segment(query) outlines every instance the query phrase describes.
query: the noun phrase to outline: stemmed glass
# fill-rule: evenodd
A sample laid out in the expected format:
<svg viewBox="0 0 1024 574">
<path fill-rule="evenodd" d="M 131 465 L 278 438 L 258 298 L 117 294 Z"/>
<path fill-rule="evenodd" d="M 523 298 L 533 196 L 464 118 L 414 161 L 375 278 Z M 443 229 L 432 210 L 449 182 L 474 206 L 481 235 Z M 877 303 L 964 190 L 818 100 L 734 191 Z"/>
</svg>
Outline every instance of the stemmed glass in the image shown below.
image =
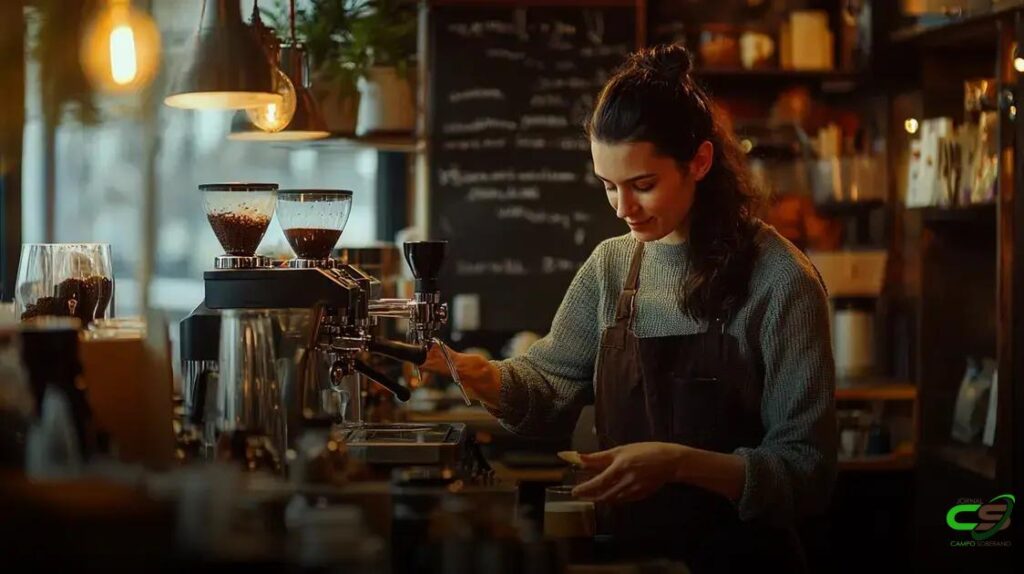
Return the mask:
<svg viewBox="0 0 1024 574">
<path fill-rule="evenodd" d="M 114 286 L 110 244 L 85 243 L 49 244 L 31 243 L 22 246 L 15 293 L 16 311 L 25 320 L 48 316 L 78 317 L 84 327 L 96 319 L 106 319 L 112 316 Z"/>
</svg>

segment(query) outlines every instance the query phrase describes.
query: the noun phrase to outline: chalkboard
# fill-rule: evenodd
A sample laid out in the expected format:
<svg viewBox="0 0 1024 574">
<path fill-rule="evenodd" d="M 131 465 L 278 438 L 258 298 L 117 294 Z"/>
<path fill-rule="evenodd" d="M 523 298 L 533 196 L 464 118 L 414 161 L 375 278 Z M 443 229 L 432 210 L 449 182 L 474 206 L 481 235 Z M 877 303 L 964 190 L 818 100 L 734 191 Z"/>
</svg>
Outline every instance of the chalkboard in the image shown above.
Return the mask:
<svg viewBox="0 0 1024 574">
<path fill-rule="evenodd" d="M 608 205 L 603 187 L 594 175 L 590 152 L 582 127 L 600 87 L 635 45 L 635 9 L 631 6 L 583 8 L 577 7 L 501 7 L 435 5 L 430 13 L 428 114 L 430 177 L 430 236 L 449 240 L 449 254 L 441 279 L 445 295 L 474 294 L 479 297 L 480 327 L 492 331 L 532 330 L 546 332 L 574 274 L 600 241 L 627 231 Z"/>
</svg>

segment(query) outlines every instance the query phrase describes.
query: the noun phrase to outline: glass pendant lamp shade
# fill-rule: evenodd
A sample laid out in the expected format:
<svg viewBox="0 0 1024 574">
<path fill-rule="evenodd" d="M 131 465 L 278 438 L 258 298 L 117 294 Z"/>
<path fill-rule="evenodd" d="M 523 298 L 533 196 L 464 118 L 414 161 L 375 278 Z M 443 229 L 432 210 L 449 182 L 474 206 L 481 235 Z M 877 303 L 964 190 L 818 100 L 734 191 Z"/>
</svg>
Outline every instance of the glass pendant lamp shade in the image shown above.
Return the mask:
<svg viewBox="0 0 1024 574">
<path fill-rule="evenodd" d="M 283 130 L 272 132 L 262 130 L 252 124 L 245 112 L 238 112 L 233 119 L 231 132 L 227 138 L 237 141 L 299 141 L 325 138 L 330 135 L 318 103 L 309 90 L 308 71 L 305 49 L 302 44 L 288 44 L 281 47 L 281 68 L 291 80 L 295 90 L 295 110 L 289 123 Z"/>
</svg>

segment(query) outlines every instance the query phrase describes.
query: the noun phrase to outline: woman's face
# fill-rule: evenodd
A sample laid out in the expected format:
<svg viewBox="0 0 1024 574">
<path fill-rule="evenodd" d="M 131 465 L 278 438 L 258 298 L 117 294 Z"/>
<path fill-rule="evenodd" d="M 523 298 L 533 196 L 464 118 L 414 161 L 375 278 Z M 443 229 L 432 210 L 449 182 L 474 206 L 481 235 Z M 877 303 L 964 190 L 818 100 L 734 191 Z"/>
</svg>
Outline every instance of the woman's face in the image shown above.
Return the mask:
<svg viewBox="0 0 1024 574">
<path fill-rule="evenodd" d="M 705 176 L 711 164 L 713 150 L 711 142 L 703 142 L 689 165 L 682 166 L 672 157 L 659 154 L 651 142 L 608 143 L 592 140 L 591 146 L 595 175 L 603 181 L 608 200 L 618 217 L 626 222 L 634 238 L 643 242 L 662 240 L 677 243 L 686 240 L 689 224 L 688 219 L 694 199 L 697 182 Z"/>
</svg>

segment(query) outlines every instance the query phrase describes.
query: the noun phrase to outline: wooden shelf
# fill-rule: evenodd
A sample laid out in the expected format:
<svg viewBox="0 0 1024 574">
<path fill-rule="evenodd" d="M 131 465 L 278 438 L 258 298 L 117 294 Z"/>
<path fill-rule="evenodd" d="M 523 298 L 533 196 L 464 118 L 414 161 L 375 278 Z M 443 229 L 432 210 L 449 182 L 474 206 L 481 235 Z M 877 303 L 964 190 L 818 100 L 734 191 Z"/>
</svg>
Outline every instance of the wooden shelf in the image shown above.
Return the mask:
<svg viewBox="0 0 1024 574">
<path fill-rule="evenodd" d="M 1000 2 L 1000 7 L 991 10 L 959 16 L 953 16 L 931 23 L 916 24 L 894 31 L 890 36 L 890 41 L 894 44 L 915 44 L 933 47 L 966 48 L 973 47 L 995 47 L 997 36 L 994 32 L 995 23 L 1000 17 L 1021 8 L 1024 4 L 1021 0 Z"/>
<path fill-rule="evenodd" d="M 989 448 L 983 445 L 960 445 L 955 444 L 933 447 L 927 450 L 928 454 L 945 463 L 952 465 L 990 480 L 994 480 L 996 475 L 996 457 L 989 452 Z"/>
<path fill-rule="evenodd" d="M 896 452 L 887 455 L 871 456 L 843 459 L 839 459 L 839 469 L 842 471 L 894 471 L 909 470 L 915 467 L 916 459 L 914 452 Z"/>
<path fill-rule="evenodd" d="M 294 142 L 276 142 L 276 146 L 292 149 L 310 149 L 329 150 L 333 149 L 342 150 L 357 149 L 362 148 L 383 151 L 406 153 L 415 153 L 424 149 L 425 145 L 423 141 L 416 138 L 413 134 L 403 135 L 389 135 L 358 137 L 350 134 L 336 134 L 323 139 Z"/>
<path fill-rule="evenodd" d="M 693 73 L 697 79 L 712 85 L 716 84 L 737 83 L 749 89 L 751 82 L 762 84 L 778 84 L 785 85 L 799 83 L 807 84 L 811 83 L 820 85 L 822 90 L 828 92 L 847 92 L 855 90 L 866 78 L 862 73 L 830 70 L 792 70 L 776 69 L 708 68 L 697 68 Z"/>
<path fill-rule="evenodd" d="M 930 224 L 957 223 L 973 223 L 994 224 L 996 219 L 996 203 L 984 203 L 959 207 L 931 207 L 909 208 L 909 211 L 920 213 L 923 222 Z"/>
<path fill-rule="evenodd" d="M 841 382 L 836 385 L 836 400 L 859 401 L 912 401 L 917 399 L 917 387 L 911 383 L 901 382 L 871 381 L 862 383 L 849 383 L 845 385 Z"/>
</svg>

